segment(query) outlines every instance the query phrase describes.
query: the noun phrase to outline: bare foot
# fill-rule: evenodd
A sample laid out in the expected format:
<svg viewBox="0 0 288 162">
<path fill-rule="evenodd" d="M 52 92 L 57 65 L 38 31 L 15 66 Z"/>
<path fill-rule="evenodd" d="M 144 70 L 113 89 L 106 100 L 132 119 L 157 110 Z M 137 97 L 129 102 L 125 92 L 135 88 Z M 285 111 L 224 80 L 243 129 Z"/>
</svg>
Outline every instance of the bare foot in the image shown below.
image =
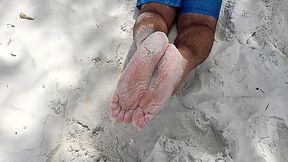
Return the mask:
<svg viewBox="0 0 288 162">
<path fill-rule="evenodd" d="M 112 117 L 118 122 L 122 122 L 129 123 L 132 121 L 132 117 L 134 112 L 138 107 L 140 101 L 143 96 L 147 91 L 152 78 L 153 73 L 158 64 L 160 60 L 164 54 L 168 46 L 168 39 L 165 33 L 161 32 L 155 32 L 145 39 L 137 50 L 127 66 L 124 71 L 118 82 L 117 87 L 114 93 L 111 106 L 112 112 Z"/>
<path fill-rule="evenodd" d="M 152 81 L 148 91 L 146 93 L 142 98 L 139 104 L 139 108 L 134 112 L 132 122 L 139 130 L 143 129 L 146 124 L 163 108 L 168 101 L 174 91 L 174 87 L 181 79 L 185 66 L 187 62 L 182 56 L 174 45 L 170 44 L 162 59 L 161 59 L 157 68 L 156 73 Z"/>
</svg>

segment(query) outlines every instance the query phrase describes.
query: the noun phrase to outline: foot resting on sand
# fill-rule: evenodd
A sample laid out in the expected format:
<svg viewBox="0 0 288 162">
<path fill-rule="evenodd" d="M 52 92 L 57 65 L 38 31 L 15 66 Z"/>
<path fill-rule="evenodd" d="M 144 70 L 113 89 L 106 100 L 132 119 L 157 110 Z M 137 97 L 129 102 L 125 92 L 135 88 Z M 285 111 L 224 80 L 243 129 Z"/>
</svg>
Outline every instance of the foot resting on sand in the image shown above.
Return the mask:
<svg viewBox="0 0 288 162">
<path fill-rule="evenodd" d="M 152 77 L 153 73 L 159 62 L 162 57 L 167 49 L 168 45 L 168 39 L 164 32 L 155 32 L 145 39 L 137 50 L 127 66 L 124 71 L 118 82 L 117 87 L 114 93 L 111 106 L 112 112 L 112 117 L 118 122 L 131 123 L 133 115 L 136 109 L 139 109 L 139 105 L 141 98 L 142 100 L 143 95 L 147 93 Z"/>
<path fill-rule="evenodd" d="M 118 83 L 112 102 L 112 116 L 119 122 L 133 123 L 138 129 L 142 129 L 165 105 L 168 101 L 173 92 L 177 90 L 181 84 L 182 78 L 186 78 L 190 71 L 205 61 L 212 49 L 217 22 L 221 6 L 221 0 L 215 0 L 215 4 L 210 4 L 200 1 L 197 8 L 201 10 L 207 10 L 207 5 L 209 10 L 214 12 L 206 14 L 195 12 L 195 4 L 185 3 L 185 12 L 178 15 L 177 12 L 178 8 L 170 5 L 170 2 L 145 2 L 138 4 L 141 8 L 141 14 L 135 23 L 133 30 L 134 39 L 137 45 L 137 51 L 124 71 Z M 177 36 L 174 42 L 177 48 L 173 45 L 168 43 L 167 37 L 164 33 L 168 34 L 174 22 L 177 24 Z M 187 8 L 191 9 L 189 13 Z"/>
<path fill-rule="evenodd" d="M 150 85 L 149 89 L 142 98 L 139 104 L 139 106 L 136 110 L 133 115 L 133 119 L 132 120 L 135 127 L 139 130 L 143 129 L 146 124 L 153 119 L 153 118 L 165 105 L 167 103 L 173 92 L 176 84 L 178 85 L 181 79 L 185 66 L 187 62 L 179 52 L 177 48 L 171 43 L 167 49 L 167 50 L 157 66 L 155 75 Z"/>
</svg>

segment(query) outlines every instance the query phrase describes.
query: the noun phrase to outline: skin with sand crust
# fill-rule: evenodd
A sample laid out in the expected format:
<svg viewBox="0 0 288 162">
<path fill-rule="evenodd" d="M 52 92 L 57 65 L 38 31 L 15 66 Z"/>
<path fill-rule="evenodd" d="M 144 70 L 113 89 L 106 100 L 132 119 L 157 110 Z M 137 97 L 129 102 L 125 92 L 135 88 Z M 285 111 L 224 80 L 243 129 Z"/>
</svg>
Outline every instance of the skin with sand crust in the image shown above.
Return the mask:
<svg viewBox="0 0 288 162">
<path fill-rule="evenodd" d="M 112 115 L 117 122 L 122 122 L 129 123 L 132 121 L 132 117 L 134 112 L 139 106 L 140 101 L 143 96 L 147 91 L 154 71 L 160 60 L 163 56 L 168 46 L 168 39 L 164 32 L 156 32 L 149 36 L 141 45 L 138 49 L 133 57 L 125 69 L 120 79 L 119 79 L 117 87 L 114 93 L 111 107 L 112 111 Z"/>
<path fill-rule="evenodd" d="M 150 85 L 149 89 L 146 93 L 142 98 L 140 102 L 138 107 L 133 116 L 133 124 L 139 129 L 143 129 L 146 124 L 163 108 L 169 99 L 173 92 L 175 84 L 180 81 L 184 70 L 185 65 L 187 62 L 182 56 L 174 45 L 170 44 L 161 60 L 160 61 L 156 69 L 156 73 Z"/>
<path fill-rule="evenodd" d="M 149 55 L 152 49 L 153 48 L 147 49 L 146 48 L 145 43 L 151 43 L 150 40 L 154 35 L 163 40 L 163 46 L 166 42 L 167 37 L 163 39 L 162 36 L 165 33 L 156 32 L 145 40 L 141 47 L 136 53 L 138 52 L 142 54 L 137 57 L 136 55 L 128 66 L 121 77 L 123 80 L 119 79 L 118 86 L 114 94 L 112 104 L 112 115 L 116 120 L 118 122 L 122 122 L 129 123 L 133 120 L 133 124 L 139 130 L 143 129 L 146 124 L 153 119 L 153 118 L 165 105 L 169 99 L 173 92 L 175 84 L 180 80 L 187 62 L 182 56 L 177 49 L 173 44 L 169 44 L 167 49 L 163 55 L 161 50 L 153 53 L 153 59 L 145 59 L 145 53 Z M 142 65 L 144 59 L 144 66 L 139 67 L 146 70 L 147 73 L 137 73 L 139 78 L 134 77 L 130 77 L 130 69 L 137 69 L 136 65 L 137 66 Z M 121 81 L 125 82 L 127 78 L 134 79 L 132 83 L 139 83 L 139 81 L 143 76 L 144 74 L 147 80 L 144 80 L 141 85 L 135 84 L 135 88 L 133 85 L 129 87 L 120 87 L 128 84 L 123 84 Z M 124 101 L 124 106 L 120 105 L 121 96 Z M 152 76 L 154 69 L 156 69 L 155 75 Z M 144 51 L 138 51 L 141 49 L 145 49 Z M 132 62 L 141 63 L 139 64 L 135 64 Z M 152 70 L 153 66 L 155 68 Z M 136 92 L 134 94 L 131 92 Z M 131 88 L 132 90 L 127 89 Z M 124 90 L 120 89 L 123 88 Z"/>
<path fill-rule="evenodd" d="M 158 3 L 147 3 L 142 6 L 141 10 L 141 14 L 138 18 L 134 26 L 133 36 L 137 47 L 137 50 L 121 76 L 114 94 L 111 107 L 112 111 L 112 117 L 118 122 L 132 123 L 139 130 L 143 129 L 165 105 L 168 101 L 171 95 L 178 90 L 182 82 L 187 76 L 191 70 L 206 60 L 212 48 L 217 21 L 215 18 L 206 15 L 190 13 L 179 15 L 177 25 L 177 36 L 174 45 L 168 43 L 167 35 L 172 26 L 176 16 L 176 8 Z M 153 76 L 153 71 L 156 74 Z"/>
</svg>

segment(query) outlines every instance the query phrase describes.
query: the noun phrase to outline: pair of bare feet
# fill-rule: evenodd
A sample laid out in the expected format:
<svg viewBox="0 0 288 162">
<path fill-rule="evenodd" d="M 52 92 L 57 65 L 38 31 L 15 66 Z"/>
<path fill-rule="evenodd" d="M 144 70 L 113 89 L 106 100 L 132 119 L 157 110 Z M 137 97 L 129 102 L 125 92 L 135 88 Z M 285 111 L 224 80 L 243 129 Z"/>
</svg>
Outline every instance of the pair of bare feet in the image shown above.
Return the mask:
<svg viewBox="0 0 288 162">
<path fill-rule="evenodd" d="M 139 47 L 130 61 L 119 80 L 113 96 L 111 108 L 112 110 L 112 117 L 118 122 L 131 123 L 139 130 L 143 129 L 148 122 L 152 120 L 155 115 L 165 106 L 173 92 L 175 84 L 179 82 L 181 79 L 186 62 L 185 60 L 174 45 L 169 43 L 166 34 L 162 32 L 155 32 L 145 39 Z"/>
</svg>

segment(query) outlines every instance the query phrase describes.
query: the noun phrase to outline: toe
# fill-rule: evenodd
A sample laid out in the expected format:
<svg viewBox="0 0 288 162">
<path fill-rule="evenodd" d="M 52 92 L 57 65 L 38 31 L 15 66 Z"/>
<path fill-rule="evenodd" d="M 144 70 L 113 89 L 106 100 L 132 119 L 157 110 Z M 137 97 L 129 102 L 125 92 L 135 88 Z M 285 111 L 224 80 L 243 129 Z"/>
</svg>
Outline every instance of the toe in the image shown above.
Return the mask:
<svg viewBox="0 0 288 162">
<path fill-rule="evenodd" d="M 119 115 L 121 108 L 119 106 L 114 110 L 112 110 L 112 114 L 111 112 L 113 118 L 115 118 Z"/>
<path fill-rule="evenodd" d="M 118 108 L 119 104 L 118 101 L 119 103 L 119 98 L 116 92 L 116 90 L 113 95 L 112 100 L 111 107 L 112 111 L 116 110 Z"/>
<path fill-rule="evenodd" d="M 128 110 L 125 114 L 123 122 L 127 123 L 127 124 L 132 122 L 133 112 L 134 114 L 135 110 Z"/>
<path fill-rule="evenodd" d="M 117 104 L 119 103 L 113 103 L 112 101 L 111 106 L 111 110 L 113 111 L 117 109 L 119 105 Z"/>
<path fill-rule="evenodd" d="M 132 120 L 133 125 L 137 127 L 138 123 L 139 123 L 139 119 L 144 116 L 144 114 L 142 110 L 143 109 L 137 108 L 139 109 L 136 109 L 133 115 Z"/>
<path fill-rule="evenodd" d="M 121 109 L 117 117 L 115 118 L 116 122 L 123 122 L 125 114 L 125 110 Z"/>
<path fill-rule="evenodd" d="M 112 98 L 112 103 L 118 103 L 119 101 L 119 96 L 118 96 L 116 91 L 115 91 Z"/>
<path fill-rule="evenodd" d="M 153 115 L 149 114 L 146 114 L 144 117 L 144 119 L 146 123 L 150 122 L 153 118 Z"/>
<path fill-rule="evenodd" d="M 140 118 L 136 127 L 137 127 L 138 130 L 142 130 L 147 124 L 148 123 L 153 119 L 153 115 L 147 114 L 145 116 Z"/>
<path fill-rule="evenodd" d="M 145 126 L 146 125 L 145 118 L 146 117 L 141 117 L 139 120 L 137 125 L 136 126 L 138 130 L 142 130 Z"/>
</svg>

